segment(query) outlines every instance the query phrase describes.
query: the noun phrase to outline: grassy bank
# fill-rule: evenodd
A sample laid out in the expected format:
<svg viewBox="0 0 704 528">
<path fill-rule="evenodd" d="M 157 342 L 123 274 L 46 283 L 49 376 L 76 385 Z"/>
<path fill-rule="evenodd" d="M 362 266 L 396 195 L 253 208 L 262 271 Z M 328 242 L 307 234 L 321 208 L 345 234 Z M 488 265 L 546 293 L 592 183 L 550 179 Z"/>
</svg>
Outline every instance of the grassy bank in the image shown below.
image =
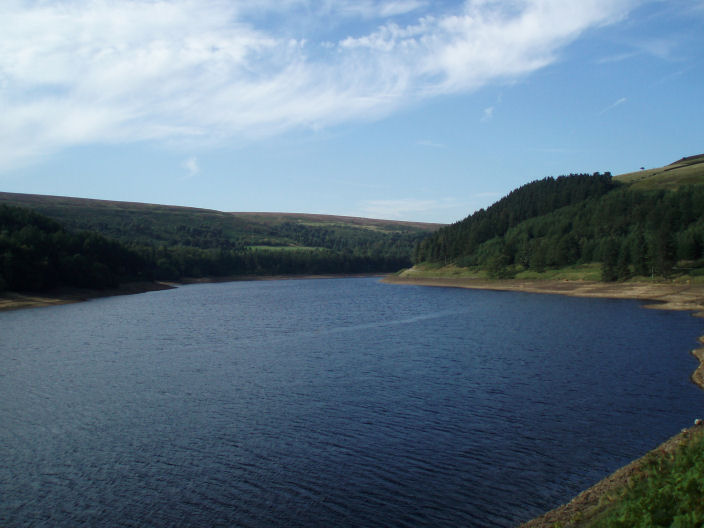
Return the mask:
<svg viewBox="0 0 704 528">
<path fill-rule="evenodd" d="M 527 269 L 512 273 L 510 277 L 498 279 L 509 283 L 513 280 L 534 280 L 581 281 L 602 282 L 602 264 L 597 262 L 582 264 L 577 264 L 554 269 L 547 269 L 541 272 Z M 455 278 L 488 280 L 497 279 L 486 270 L 479 267 L 460 267 L 453 264 L 444 265 L 435 263 L 422 263 L 394 274 L 401 278 Z M 646 283 L 651 284 L 704 284 L 704 275 L 690 275 L 683 271 L 679 273 L 673 273 L 668 278 L 647 276 L 633 276 L 627 280 L 615 281 L 614 284 Z"/>
<path fill-rule="evenodd" d="M 619 528 L 668 526 L 693 528 L 704 526 L 704 426 L 698 425 L 685 430 L 662 444 L 641 458 L 618 470 L 576 497 L 570 502 L 524 524 L 521 528 Z"/>
</svg>

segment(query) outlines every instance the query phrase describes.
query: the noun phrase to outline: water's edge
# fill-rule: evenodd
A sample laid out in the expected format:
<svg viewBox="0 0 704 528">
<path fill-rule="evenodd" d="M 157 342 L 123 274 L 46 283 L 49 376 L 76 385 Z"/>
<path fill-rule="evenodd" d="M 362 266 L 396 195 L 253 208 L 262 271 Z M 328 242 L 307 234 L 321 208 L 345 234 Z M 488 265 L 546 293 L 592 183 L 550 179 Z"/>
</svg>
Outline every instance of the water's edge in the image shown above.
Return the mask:
<svg viewBox="0 0 704 528">
<path fill-rule="evenodd" d="M 388 274 L 378 273 L 364 274 L 288 275 L 265 276 L 255 275 L 217 277 L 187 278 L 177 281 L 144 281 L 125 283 L 116 288 L 102 289 L 63 288 L 54 291 L 38 293 L 6 292 L 0 292 L 0 311 L 4 311 L 29 308 L 35 308 L 82 302 L 92 299 L 116 296 L 137 294 L 176 288 L 182 285 L 193 284 L 245 281 L 292 280 L 347 278 L 376 277 L 384 277 Z"/>
<path fill-rule="evenodd" d="M 576 526 L 570 522 L 578 516 L 582 522 L 587 522 L 602 511 L 604 506 L 609 502 L 602 500 L 616 489 L 622 489 L 628 485 L 629 479 L 640 471 L 654 457 L 663 457 L 675 451 L 684 443 L 692 438 L 698 438 L 704 435 L 704 423 L 684 429 L 679 433 L 664 442 L 638 459 L 622 467 L 578 495 L 569 502 L 551 510 L 542 515 L 522 524 L 518 528 L 551 528 L 555 526 Z"/>
</svg>

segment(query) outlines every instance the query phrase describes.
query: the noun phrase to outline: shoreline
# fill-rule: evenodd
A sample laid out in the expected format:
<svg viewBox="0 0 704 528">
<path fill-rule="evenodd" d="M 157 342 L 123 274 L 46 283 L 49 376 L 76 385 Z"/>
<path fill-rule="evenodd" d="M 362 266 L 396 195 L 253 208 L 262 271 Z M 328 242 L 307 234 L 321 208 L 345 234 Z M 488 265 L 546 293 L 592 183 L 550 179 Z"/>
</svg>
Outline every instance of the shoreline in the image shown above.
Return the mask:
<svg viewBox="0 0 704 528">
<path fill-rule="evenodd" d="M 125 283 L 115 288 L 110 288 L 102 290 L 78 288 L 60 288 L 44 292 L 0 292 L 0 312 L 20 309 L 37 308 L 82 302 L 92 299 L 121 295 L 129 295 L 171 289 L 175 286 L 165 282 L 138 281 Z"/>
<path fill-rule="evenodd" d="M 290 275 L 234 275 L 219 277 L 185 278 L 179 281 L 169 282 L 164 283 L 177 286 L 182 285 L 233 282 L 256 281 L 287 280 L 333 279 L 344 278 L 360 278 L 387 277 L 390 273 L 382 272 L 376 273 L 354 273 L 332 274 L 312 274 Z"/>
<path fill-rule="evenodd" d="M 691 438 L 699 438 L 704 436 L 704 425 L 693 425 L 670 438 L 641 457 L 618 469 L 595 484 L 577 495 L 571 500 L 537 517 L 519 525 L 519 528 L 553 528 L 557 526 L 568 527 L 579 527 L 589 523 L 608 508 L 614 498 L 612 495 L 615 490 L 624 489 L 632 478 L 642 473 L 643 469 L 653 458 L 666 456 L 674 452 Z M 580 519 L 573 522 L 573 519 Z"/>
<path fill-rule="evenodd" d="M 580 297 L 630 299 L 653 302 L 643 307 L 672 310 L 694 311 L 696 316 L 704 317 L 704 284 L 627 282 L 617 283 L 608 283 L 591 281 L 543 280 L 514 279 L 496 280 L 467 278 L 415 277 L 390 275 L 382 279 L 384 283 L 393 284 L 459 288 L 563 295 Z"/>
<path fill-rule="evenodd" d="M 401 277 L 397 275 L 385 277 L 382 282 L 389 284 L 460 288 L 564 295 L 582 297 L 645 300 L 644 308 L 689 311 L 695 316 L 704 317 L 704 284 L 648 283 L 604 283 L 584 281 L 538 280 L 494 280 L 457 278 Z M 610 505 L 614 492 L 627 486 L 631 477 L 638 474 L 651 457 L 660 457 L 673 452 L 691 437 L 704 435 L 704 425 L 694 425 L 675 435 L 641 457 L 620 468 L 577 495 L 573 499 L 521 524 L 519 528 L 552 528 L 556 526 L 577 527 L 586 525 Z M 699 336 L 701 347 L 691 350 L 691 354 L 700 362 L 690 377 L 691 381 L 704 391 L 704 336 Z"/>
<path fill-rule="evenodd" d="M 172 289 L 184 285 L 229 282 L 250 281 L 320 279 L 375 277 L 386 277 L 387 273 L 359 273 L 361 274 L 278 275 L 244 275 L 219 277 L 185 278 L 178 281 L 143 281 L 124 283 L 118 287 L 101 290 L 77 288 L 61 288 L 45 292 L 0 292 L 0 312 L 21 309 L 46 307 L 87 301 L 92 299 L 122 295 L 128 295 Z"/>
</svg>

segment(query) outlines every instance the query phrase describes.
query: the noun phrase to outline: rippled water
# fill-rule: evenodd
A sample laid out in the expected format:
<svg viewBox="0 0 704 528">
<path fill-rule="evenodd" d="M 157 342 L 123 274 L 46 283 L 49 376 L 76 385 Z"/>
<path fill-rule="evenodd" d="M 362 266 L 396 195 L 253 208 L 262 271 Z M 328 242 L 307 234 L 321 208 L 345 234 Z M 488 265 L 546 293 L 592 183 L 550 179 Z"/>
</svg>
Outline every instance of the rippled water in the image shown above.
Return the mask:
<svg viewBox="0 0 704 528">
<path fill-rule="evenodd" d="M 191 286 L 168 291 L 102 299 L 80 304 L 0 314 L 0 526 L 512 526 L 558 504 L 684 427 L 703 411 L 704 395 L 688 381 L 696 362 L 688 353 L 702 332 L 702 321 L 685 314 L 641 309 L 636 302 L 495 292 L 385 285 L 372 278 L 229 283 Z"/>
</svg>

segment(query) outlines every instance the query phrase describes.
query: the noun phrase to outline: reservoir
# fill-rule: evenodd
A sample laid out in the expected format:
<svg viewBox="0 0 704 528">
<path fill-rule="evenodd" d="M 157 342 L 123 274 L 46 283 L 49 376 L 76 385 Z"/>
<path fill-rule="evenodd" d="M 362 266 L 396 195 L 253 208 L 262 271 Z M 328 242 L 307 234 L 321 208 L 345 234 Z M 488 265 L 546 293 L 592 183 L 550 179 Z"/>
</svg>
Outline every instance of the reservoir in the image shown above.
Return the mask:
<svg viewBox="0 0 704 528">
<path fill-rule="evenodd" d="M 4 527 L 151 527 L 514 526 L 563 502 L 704 415 L 704 393 L 688 380 L 698 362 L 690 355 L 704 324 L 687 313 L 642 309 L 637 301 L 576 298 L 522 293 L 388 285 L 371 278 L 262 281 L 194 285 L 137 295 L 105 298 L 77 304 L 0 313 L 0 525 Z"/>
</svg>

